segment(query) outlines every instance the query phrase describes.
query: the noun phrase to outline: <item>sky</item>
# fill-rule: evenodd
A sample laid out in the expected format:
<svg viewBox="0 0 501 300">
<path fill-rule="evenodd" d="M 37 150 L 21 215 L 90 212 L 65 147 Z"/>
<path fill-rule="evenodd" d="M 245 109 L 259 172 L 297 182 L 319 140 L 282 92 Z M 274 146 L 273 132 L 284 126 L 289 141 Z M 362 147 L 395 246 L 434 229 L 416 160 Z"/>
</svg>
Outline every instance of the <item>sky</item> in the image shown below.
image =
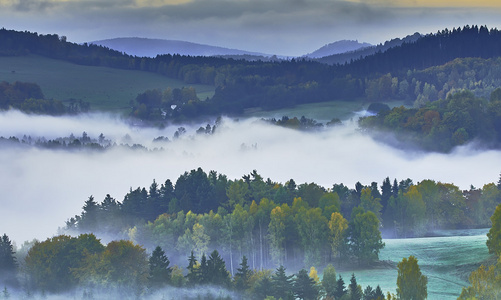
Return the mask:
<svg viewBox="0 0 501 300">
<path fill-rule="evenodd" d="M 0 200 L 1 204 L 0 234 L 6 233 L 18 245 L 34 238 L 43 240 L 56 234 L 58 227 L 63 227 L 69 218 L 81 214 L 84 203 L 91 195 L 100 203 L 108 193 L 118 201 L 123 201 L 125 194 L 132 188 L 149 187 L 154 179 L 159 185 L 169 179 L 174 183 L 182 173 L 200 167 L 207 173 L 211 170 L 227 175 L 230 180 L 239 179 L 255 170 L 264 178 L 269 178 L 275 182 L 285 183 L 292 178 L 298 184 L 314 182 L 326 188 L 331 188 L 336 183 L 342 183 L 353 189 L 357 180 L 366 186 L 376 181 L 380 185 L 387 176 L 399 181 L 410 177 L 415 183 L 427 179 L 454 184 L 463 189 L 469 189 L 471 185 L 480 188 L 499 179 L 501 160 L 500 151 L 478 149 L 470 145 L 457 148 L 451 154 L 425 153 L 397 149 L 374 140 L 356 130 L 354 121 L 345 120 L 345 125 L 314 133 L 301 132 L 259 122 L 257 118 L 235 121 L 226 118 L 214 135 L 194 135 L 195 130 L 200 126 L 186 126 L 187 134 L 178 140 L 171 139 L 178 126 L 169 126 L 163 129 L 130 127 L 115 116 L 95 114 L 72 117 L 30 116 L 12 110 L 7 112 L 0 112 L 0 136 L 8 137 L 13 136 L 52 139 L 71 135 L 82 136 L 83 130 L 92 138 L 97 138 L 102 132 L 106 138 L 119 144 L 125 142 L 124 137 L 129 135 L 128 144 L 139 143 L 151 149 L 161 147 L 165 150 L 145 152 L 116 148 L 104 152 L 84 151 L 67 151 L 0 145 Z M 151 141 L 158 136 L 170 137 L 171 142 L 158 144 Z"/>
<path fill-rule="evenodd" d="M 326 44 L 345 39 L 377 44 L 393 38 L 402 38 L 417 32 L 425 34 L 434 33 L 439 30 L 467 25 L 486 25 L 490 28 L 501 28 L 501 2 L 492 0 L 454 0 L 239 0 L 0 0 L 0 26 L 10 29 L 64 35 L 69 41 L 79 43 L 119 37 L 140 37 L 179 40 L 250 51 L 287 56 L 298 56 L 310 53 Z"/>
</svg>

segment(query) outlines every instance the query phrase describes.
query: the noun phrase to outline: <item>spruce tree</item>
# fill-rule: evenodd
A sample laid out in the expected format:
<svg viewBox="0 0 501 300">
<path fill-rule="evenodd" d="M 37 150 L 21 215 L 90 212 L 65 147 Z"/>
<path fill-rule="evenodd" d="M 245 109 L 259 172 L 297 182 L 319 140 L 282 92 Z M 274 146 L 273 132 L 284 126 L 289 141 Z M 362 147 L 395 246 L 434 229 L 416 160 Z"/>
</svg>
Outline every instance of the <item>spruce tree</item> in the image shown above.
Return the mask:
<svg viewBox="0 0 501 300">
<path fill-rule="evenodd" d="M 352 273 L 352 278 L 351 276 L 349 287 L 349 291 L 350 299 L 353 300 L 361 300 L 363 295 L 362 294 L 361 290 L 358 285 L 354 273 Z"/>
<path fill-rule="evenodd" d="M 186 276 L 187 281 L 188 279 L 188 284 L 193 285 L 197 284 L 199 281 L 199 277 L 197 265 L 197 261 L 194 255 L 193 251 L 192 250 L 188 260 L 189 263 L 187 269 L 188 269 L 188 273 Z"/>
<path fill-rule="evenodd" d="M 246 290 L 250 287 L 249 284 L 249 279 L 252 273 L 248 265 L 248 261 L 246 256 L 244 255 L 242 259 L 240 266 L 241 267 L 237 269 L 237 273 L 235 275 L 235 288 L 240 291 L 242 291 Z"/>
<path fill-rule="evenodd" d="M 1 238 L 0 241 L 0 273 L 3 273 L 2 274 L 15 272 L 17 267 L 17 262 L 15 257 L 15 253 L 13 250 L 13 246 L 9 238 L 5 233 Z"/>
<path fill-rule="evenodd" d="M 272 295 L 273 291 L 272 290 L 272 283 L 269 277 L 265 276 L 260 279 L 257 282 L 254 289 L 254 295 L 255 299 L 264 299 Z"/>
<path fill-rule="evenodd" d="M 295 297 L 301 299 L 309 300 L 313 300 L 318 298 L 319 292 L 316 286 L 314 279 L 309 277 L 308 273 L 305 269 L 301 269 L 296 275 L 296 280 L 295 278 L 293 289 Z"/>
<path fill-rule="evenodd" d="M 384 293 L 382 291 L 379 285 L 378 285 L 375 290 L 374 293 L 374 299 L 379 300 L 377 299 L 384 300 L 385 298 Z"/>
<path fill-rule="evenodd" d="M 172 270 L 169 266 L 170 262 L 165 253 L 160 246 L 157 246 L 153 252 L 149 260 L 149 275 L 148 279 L 151 287 L 160 287 L 165 285 L 169 283 L 171 278 Z"/>
<path fill-rule="evenodd" d="M 210 279 L 209 283 L 220 286 L 229 286 L 230 280 L 229 274 L 225 266 L 225 262 L 224 261 L 219 254 L 217 250 L 214 250 L 209 257 L 208 262 L 208 271 L 210 275 Z"/>
<path fill-rule="evenodd" d="M 344 281 L 341 275 L 339 275 L 339 279 L 337 281 L 337 286 L 335 292 L 334 298 L 337 299 L 341 299 L 347 292 Z"/>
<path fill-rule="evenodd" d="M 202 284 L 206 284 L 210 282 L 210 276 L 208 264 L 207 259 L 205 253 L 203 253 L 201 259 L 200 266 L 198 272 L 198 282 Z"/>
<path fill-rule="evenodd" d="M 288 299 L 292 295 L 293 281 L 292 279 L 294 275 L 287 276 L 285 272 L 286 269 L 281 265 L 272 276 L 271 279 L 273 286 L 273 296 L 277 299 Z"/>
</svg>

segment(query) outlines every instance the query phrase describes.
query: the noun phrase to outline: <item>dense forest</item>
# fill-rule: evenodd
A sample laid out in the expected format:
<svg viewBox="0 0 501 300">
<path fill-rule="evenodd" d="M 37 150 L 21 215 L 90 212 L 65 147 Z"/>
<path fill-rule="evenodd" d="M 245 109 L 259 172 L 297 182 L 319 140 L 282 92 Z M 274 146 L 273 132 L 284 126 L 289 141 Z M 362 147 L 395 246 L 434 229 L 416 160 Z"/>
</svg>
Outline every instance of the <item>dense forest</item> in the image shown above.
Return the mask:
<svg viewBox="0 0 501 300">
<path fill-rule="evenodd" d="M 423 236 L 437 229 L 493 226 L 488 235 L 487 245 L 491 253 L 499 255 L 501 208 L 501 181 L 462 191 L 454 185 L 427 180 L 414 184 L 411 179 L 398 181 L 385 178 L 380 186 L 375 182 L 365 186 L 359 183 L 352 189 L 338 183 L 327 189 L 312 183 L 296 184 L 293 179 L 283 184 L 264 179 L 255 171 L 235 180 L 228 180 L 226 176 L 213 171 L 206 173 L 201 168 L 182 174 L 174 184 L 169 180 L 159 186 L 154 180 L 149 188 L 131 189 L 121 202 L 108 195 L 99 203 L 92 195 L 85 201 L 82 214 L 69 219 L 60 235 L 45 240 L 24 243 L 22 256 L 15 255 L 14 247 L 5 233 L 0 242 L 0 280 L 4 286 L 3 297 L 13 294 L 26 296 L 68 293 L 83 299 L 101 298 L 104 292 L 117 294 L 126 299 L 159 297 L 159 293 L 173 293 L 168 288 L 188 288 L 216 286 L 219 292 L 215 294 L 208 290 L 196 295 L 178 292 L 181 298 L 190 299 L 280 299 L 426 299 L 428 277 L 421 274 L 416 257 L 403 258 L 396 267 L 398 271 L 396 295 L 389 291 L 385 294 L 379 287 L 361 287 L 353 274 L 348 285 L 333 266 L 351 269 L 353 264 L 378 265 L 378 251 L 383 247 L 381 229 L 388 236 Z M 483 266 L 470 277 L 471 286 L 464 289 L 462 296 L 486 293 L 489 289 L 477 290 L 479 280 L 498 282 L 493 266 L 488 272 Z M 104 245 L 96 236 L 104 236 L 111 241 Z"/>
<path fill-rule="evenodd" d="M 391 109 L 382 109 L 377 115 L 361 118 L 359 122 L 361 129 L 374 133 L 378 139 L 385 140 L 385 132 L 391 132 L 396 134 L 400 141 L 399 146 L 404 147 L 419 146 L 427 150 L 446 152 L 450 151 L 453 147 L 475 141 L 483 147 L 498 147 L 501 140 L 501 89 L 497 88 L 491 95 L 490 101 L 476 97 L 469 91 L 464 91 L 451 94 L 444 100 L 429 102 L 421 108 L 406 108 L 402 106 Z"/>
<path fill-rule="evenodd" d="M 376 181 L 366 186 L 358 182 L 352 190 L 342 184 L 334 184 L 329 190 L 314 183 L 296 184 L 293 179 L 283 184 L 264 179 L 255 171 L 237 180 L 228 180 L 225 175 L 212 171 L 207 174 L 200 168 L 181 175 L 174 184 L 170 179 L 159 185 L 155 180 L 149 188 L 131 189 L 121 202 L 108 195 L 99 203 L 92 195 L 85 201 L 82 214 L 67 220 L 66 231 L 75 234 L 93 232 L 132 240 L 151 249 L 158 245 L 170 251 L 176 257 L 184 257 L 194 250 L 198 257 L 210 249 L 218 249 L 229 265 L 229 269 L 232 274 L 236 271 L 236 261 L 245 254 L 252 268 L 266 268 L 282 264 L 294 268 L 314 266 L 324 266 L 329 263 L 341 263 L 349 258 L 365 265 L 377 262 L 379 250 L 384 246 L 381 241 L 381 230 L 386 237 L 420 237 L 432 233 L 434 229 L 484 228 L 490 226 L 489 218 L 501 199 L 501 182 L 487 184 L 480 188 L 473 187 L 462 192 L 456 185 L 427 180 L 414 184 L 411 179 L 398 181 L 385 178 L 380 187 Z"/>
<path fill-rule="evenodd" d="M 285 299 L 347 299 L 362 300 L 425 299 L 427 295 L 427 277 L 422 274 L 415 258 L 411 256 L 402 260 L 396 267 L 399 271 L 396 281 L 398 286 L 396 295 L 388 291 L 385 296 L 379 285 L 374 288 L 369 285 L 363 289 L 357 282 L 356 276 L 353 272 L 348 285 L 343 278 L 330 263 L 324 270 L 321 281 L 316 268 L 301 269 L 296 273 L 290 274 L 284 266 L 273 269 L 251 269 L 245 256 L 243 256 L 236 273 L 232 275 L 227 271 L 225 262 L 216 249 L 208 255 L 203 254 L 198 261 L 193 252 L 186 258 L 185 266 L 172 265 L 165 251 L 158 245 L 149 255 L 143 247 L 126 240 L 112 241 L 105 246 L 92 234 L 82 234 L 77 237 L 61 235 L 50 238 L 42 242 L 36 241 L 32 243 L 22 262 L 17 261 L 13 245 L 5 233 L 0 239 L 0 282 L 4 287 L 1 293 L 2 299 L 17 298 L 30 299 L 52 295 L 77 299 L 157 299 L 166 297 L 180 299 L 254 299 L 258 300 Z"/>
</svg>

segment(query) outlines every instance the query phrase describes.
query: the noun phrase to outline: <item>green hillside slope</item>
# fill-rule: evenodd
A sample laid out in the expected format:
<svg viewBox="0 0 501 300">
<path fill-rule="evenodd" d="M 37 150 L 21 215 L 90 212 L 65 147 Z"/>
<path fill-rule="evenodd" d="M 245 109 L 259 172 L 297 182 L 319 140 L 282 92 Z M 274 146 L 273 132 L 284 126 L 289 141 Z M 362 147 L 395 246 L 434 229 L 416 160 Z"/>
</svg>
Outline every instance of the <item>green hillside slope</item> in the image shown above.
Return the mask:
<svg viewBox="0 0 501 300">
<path fill-rule="evenodd" d="M 116 111 L 122 111 L 130 112 L 130 101 L 135 99 L 137 95 L 148 89 L 154 89 L 179 88 L 188 85 L 184 82 L 157 74 L 148 72 L 116 69 L 103 67 L 84 66 L 34 55 L 20 56 L 0 57 L 0 81 L 6 81 L 12 83 L 16 81 L 37 83 L 41 88 L 46 98 L 52 98 L 64 101 L 71 99 L 79 99 L 91 103 L 91 110 Z M 214 95 L 214 87 L 208 85 L 192 84 L 201 100 Z"/>
</svg>

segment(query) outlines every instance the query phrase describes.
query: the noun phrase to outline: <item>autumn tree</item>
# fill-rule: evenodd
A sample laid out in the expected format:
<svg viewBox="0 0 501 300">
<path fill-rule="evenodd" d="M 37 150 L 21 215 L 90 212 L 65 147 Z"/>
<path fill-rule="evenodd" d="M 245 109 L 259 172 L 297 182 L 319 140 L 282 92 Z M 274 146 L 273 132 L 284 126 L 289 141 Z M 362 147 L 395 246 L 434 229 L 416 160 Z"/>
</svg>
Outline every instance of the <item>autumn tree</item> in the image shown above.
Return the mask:
<svg viewBox="0 0 501 300">
<path fill-rule="evenodd" d="M 82 234 L 76 238 L 65 235 L 60 235 L 46 240 L 42 242 L 36 242 L 30 249 L 25 259 L 26 267 L 29 277 L 30 283 L 34 288 L 51 292 L 58 292 L 67 290 L 72 288 L 79 282 L 85 281 L 88 277 L 88 273 L 82 274 L 87 263 L 87 259 L 95 255 L 99 255 L 104 251 L 104 247 L 94 235 L 90 234 Z"/>
<path fill-rule="evenodd" d="M 337 258 L 340 254 L 344 243 L 344 238 L 345 232 L 348 227 L 348 222 L 340 213 L 336 212 L 331 215 L 328 225 L 330 233 L 329 237 L 330 239 L 332 255 Z"/>
<path fill-rule="evenodd" d="M 498 258 L 501 254 L 501 205 L 498 205 L 495 210 L 494 214 L 491 217 L 492 226 L 487 235 L 488 239 L 486 243 L 490 253 L 495 254 Z"/>
<path fill-rule="evenodd" d="M 397 283 L 397 296 L 401 299 L 418 300 L 422 300 L 427 298 L 427 284 L 428 280 L 426 276 L 422 274 L 418 264 L 418 260 L 413 256 L 409 256 L 409 258 L 404 258 L 397 266 L 398 270 Z"/>
<path fill-rule="evenodd" d="M 494 266 L 486 267 L 483 265 L 481 266 L 470 274 L 469 279 L 470 286 L 466 287 L 463 287 L 462 291 L 458 299 L 460 300 L 479 299 L 501 299 L 501 281 L 499 277 L 499 261 L 498 264 Z"/>
</svg>

